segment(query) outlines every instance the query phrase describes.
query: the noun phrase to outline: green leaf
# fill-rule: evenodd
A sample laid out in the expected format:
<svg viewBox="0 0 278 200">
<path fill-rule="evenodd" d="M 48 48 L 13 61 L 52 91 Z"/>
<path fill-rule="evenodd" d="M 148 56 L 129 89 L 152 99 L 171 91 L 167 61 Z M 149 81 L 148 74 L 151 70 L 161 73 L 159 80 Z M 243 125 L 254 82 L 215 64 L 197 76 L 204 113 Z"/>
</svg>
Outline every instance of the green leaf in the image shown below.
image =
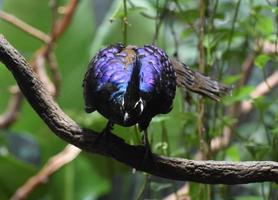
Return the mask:
<svg viewBox="0 0 278 200">
<path fill-rule="evenodd" d="M 0 169 L 0 183 L 1 187 L 0 192 L 0 197 L 2 196 L 1 191 L 5 191 L 5 194 L 11 195 L 14 193 L 15 189 L 22 185 L 28 178 L 36 173 L 36 169 L 31 165 L 21 161 L 17 159 L 9 154 L 5 155 L 0 155 L 0 164 L 1 162 Z"/>
<path fill-rule="evenodd" d="M 266 64 L 271 58 L 269 55 L 264 54 L 260 54 L 260 55 L 256 57 L 255 61 L 255 65 L 261 69 L 262 69 L 264 68 Z"/>
<path fill-rule="evenodd" d="M 236 197 L 235 200 L 262 200 L 262 197 L 258 196 L 243 196 L 239 197 Z"/>
<path fill-rule="evenodd" d="M 264 157 L 268 155 L 270 155 L 271 149 L 271 147 L 267 145 L 263 144 L 253 143 L 255 142 L 251 142 L 245 145 L 246 149 L 247 149 L 254 159 L 259 160 L 263 160 Z"/>
<path fill-rule="evenodd" d="M 157 143 L 156 143 L 154 148 L 157 150 L 161 150 L 166 151 L 168 147 L 168 143 L 166 142 L 159 142 Z"/>
<path fill-rule="evenodd" d="M 236 74 L 238 75 L 230 75 L 225 77 L 224 82 L 224 83 L 229 85 L 232 84 L 233 84 L 241 78 L 241 74 Z"/>
<path fill-rule="evenodd" d="M 255 27 L 259 32 L 265 36 L 269 35 L 269 34 L 273 33 L 274 29 L 273 20 L 269 16 L 259 15 L 255 15 L 257 18 L 257 22 L 255 26 Z"/>
<path fill-rule="evenodd" d="M 271 106 L 273 102 L 268 100 L 263 96 L 253 99 L 253 103 L 256 108 L 262 113 Z"/>
<path fill-rule="evenodd" d="M 179 14 L 177 15 L 180 16 L 184 21 L 185 22 L 190 23 L 199 18 L 199 14 L 198 10 L 194 9 L 187 9 L 183 11 Z"/>
<path fill-rule="evenodd" d="M 238 91 L 237 96 L 239 99 L 242 99 L 248 96 L 249 96 L 249 95 L 254 89 L 254 87 L 250 86 L 243 86 L 245 87 L 241 87 Z"/>
<path fill-rule="evenodd" d="M 238 148 L 238 146 L 234 145 L 230 147 L 226 150 L 226 160 L 236 161 L 240 161 L 240 152 Z"/>
<path fill-rule="evenodd" d="M 233 103 L 247 99 L 250 99 L 250 94 L 254 89 L 254 87 L 250 86 L 244 86 L 240 88 L 236 90 L 236 89 L 233 91 L 232 96 L 228 96 L 224 98 L 224 100 L 225 104 L 229 104 L 228 105 Z"/>
</svg>

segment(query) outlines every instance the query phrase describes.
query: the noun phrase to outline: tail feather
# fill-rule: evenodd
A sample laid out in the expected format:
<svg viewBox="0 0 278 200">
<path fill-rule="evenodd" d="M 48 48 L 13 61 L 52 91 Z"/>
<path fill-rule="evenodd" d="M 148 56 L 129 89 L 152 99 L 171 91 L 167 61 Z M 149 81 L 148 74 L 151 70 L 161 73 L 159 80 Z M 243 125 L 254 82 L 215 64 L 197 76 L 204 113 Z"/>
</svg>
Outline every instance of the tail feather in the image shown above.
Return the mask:
<svg viewBox="0 0 278 200">
<path fill-rule="evenodd" d="M 209 77 L 204 75 L 199 72 L 196 72 L 192 70 L 187 66 L 185 64 L 181 63 L 176 60 L 172 59 L 172 63 L 174 68 L 176 72 L 177 80 L 177 85 L 181 87 L 183 87 L 191 91 L 208 97 L 214 100 L 219 101 L 220 101 L 221 97 L 232 94 L 231 93 L 232 87 L 230 86 L 225 85 Z"/>
</svg>

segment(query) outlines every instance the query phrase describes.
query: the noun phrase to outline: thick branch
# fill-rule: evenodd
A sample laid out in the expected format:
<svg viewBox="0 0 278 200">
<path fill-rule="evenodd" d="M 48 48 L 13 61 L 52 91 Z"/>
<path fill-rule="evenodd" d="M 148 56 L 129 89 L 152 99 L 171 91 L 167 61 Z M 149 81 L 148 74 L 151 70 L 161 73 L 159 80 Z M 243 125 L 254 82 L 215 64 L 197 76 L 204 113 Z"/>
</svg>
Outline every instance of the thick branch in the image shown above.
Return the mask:
<svg viewBox="0 0 278 200">
<path fill-rule="evenodd" d="M 84 129 L 79 126 L 62 111 L 54 101 L 30 67 L 25 59 L 5 40 L 3 36 L 0 36 L 0 60 L 6 65 L 13 75 L 17 82 L 21 90 L 33 108 L 55 134 L 64 140 L 86 151 L 111 157 L 136 169 L 142 171 L 158 176 L 177 180 L 192 181 L 203 183 L 214 184 L 220 183 L 227 184 L 237 184 L 268 181 L 278 182 L 278 163 L 270 161 L 246 162 L 207 161 L 197 161 L 175 158 L 171 158 L 155 155 L 150 160 L 143 162 L 145 151 L 144 147 L 140 146 L 134 146 L 127 144 L 117 136 L 110 134 L 106 139 L 95 142 L 98 135 L 95 131 Z"/>
</svg>

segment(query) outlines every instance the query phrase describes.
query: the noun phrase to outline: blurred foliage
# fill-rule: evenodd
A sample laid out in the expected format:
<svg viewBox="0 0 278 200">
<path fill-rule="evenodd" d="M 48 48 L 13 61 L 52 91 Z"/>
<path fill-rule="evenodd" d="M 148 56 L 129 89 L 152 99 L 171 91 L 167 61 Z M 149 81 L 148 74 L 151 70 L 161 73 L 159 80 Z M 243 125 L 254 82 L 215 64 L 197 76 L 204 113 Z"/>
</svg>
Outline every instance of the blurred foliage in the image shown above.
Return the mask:
<svg viewBox="0 0 278 200">
<path fill-rule="evenodd" d="M 277 88 L 267 95 L 256 99 L 249 97 L 256 86 L 277 69 L 277 54 L 268 54 L 263 52 L 259 42 L 264 41 L 277 44 L 278 38 L 278 1 L 272 0 L 203 0 L 206 4 L 205 13 L 205 34 L 204 38 L 206 73 L 224 82 L 235 86 L 232 96 L 226 98 L 219 104 L 206 99 L 205 105 L 204 125 L 206 129 L 205 139 L 208 145 L 211 139 L 222 134 L 224 127 L 237 123 L 230 146 L 221 150 L 213 155 L 208 154 L 209 159 L 242 161 L 249 160 L 269 160 L 278 161 L 278 111 Z M 63 110 L 83 126 L 101 131 L 107 121 L 97 113 L 86 115 L 83 110 L 82 80 L 89 61 L 99 49 L 111 43 L 123 41 L 122 20 L 124 16 L 122 0 L 111 1 L 110 8 L 102 7 L 102 1 L 81 0 L 69 28 L 55 46 L 59 69 L 62 75 L 61 92 L 57 100 Z M 132 169 L 106 157 L 82 153 L 76 159 L 56 172 L 46 183 L 36 188 L 28 199 L 134 199 L 138 198 L 161 199 L 176 190 L 185 183 L 157 178 L 140 173 L 133 173 Z M 162 19 L 157 42 L 170 56 L 176 54 L 180 60 L 185 62 L 193 68 L 198 68 L 199 1 L 187 0 L 143 0 L 139 1 L 128 0 L 128 43 L 139 45 L 152 43 L 157 23 Z M 62 150 L 67 145 L 53 134 L 25 101 L 18 120 L 9 129 L 0 131 L 0 200 L 9 199 L 16 189 L 20 186 L 31 176 L 36 174 L 50 157 Z M 183 90 L 177 90 L 174 108 L 170 114 L 155 117 L 149 128 L 149 134 L 154 152 L 159 154 L 194 159 L 199 148 L 198 125 L 198 96 L 194 95 L 190 104 L 185 101 L 185 94 Z M 240 185 L 234 186 L 217 185 L 212 186 L 190 183 L 188 195 L 193 199 L 233 199 L 237 200 L 278 199 L 278 186 L 272 183 Z M 51 24 L 51 11 L 48 0 L 2 0 L 0 4 L 0 9 L 14 15 L 48 34 Z M 0 32 L 30 61 L 34 52 L 41 46 L 41 42 L 0 19 Z M 9 100 L 9 88 L 15 82 L 9 71 L 0 64 L 0 111 L 4 112 Z M 243 116 L 238 119 L 227 114 L 227 109 L 242 101 L 251 99 L 254 108 L 252 112 Z M 134 127 L 128 128 L 117 126 L 113 132 L 132 144 L 140 144 L 141 136 Z M 239 81 L 243 75 L 242 64 L 251 53 L 257 55 L 245 85 L 239 85 Z M 99 15 L 103 16 L 103 12 L 107 13 L 98 27 L 94 20 Z M 67 1 L 58 1 L 61 5 Z M 161 16 L 160 19 L 155 20 L 156 16 Z"/>
</svg>

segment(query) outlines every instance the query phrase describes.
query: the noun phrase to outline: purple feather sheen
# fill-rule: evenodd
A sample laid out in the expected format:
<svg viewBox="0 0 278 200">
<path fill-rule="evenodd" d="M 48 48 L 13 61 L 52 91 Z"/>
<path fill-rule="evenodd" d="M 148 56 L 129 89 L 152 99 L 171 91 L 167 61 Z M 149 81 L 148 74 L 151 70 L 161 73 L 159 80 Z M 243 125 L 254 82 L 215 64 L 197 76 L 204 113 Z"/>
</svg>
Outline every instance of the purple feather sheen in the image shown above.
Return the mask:
<svg viewBox="0 0 278 200">
<path fill-rule="evenodd" d="M 121 44 L 115 44 L 100 50 L 91 61 L 83 82 L 85 103 L 85 108 L 86 112 L 94 112 L 96 110 L 109 120 L 110 123 L 116 123 L 125 126 L 131 126 L 135 124 L 139 124 L 139 129 L 146 130 L 153 116 L 160 114 L 164 114 L 171 111 L 177 85 L 184 88 L 219 101 L 221 97 L 230 94 L 232 87 L 220 83 L 198 72 L 192 70 L 184 64 L 174 59 L 170 60 L 163 50 L 153 45 L 146 45 L 143 47 L 130 46 L 125 46 Z"/>
<path fill-rule="evenodd" d="M 111 121 L 124 126 L 130 126 L 138 123 L 141 129 L 146 129 L 151 119 L 155 114 L 171 112 L 172 107 L 172 102 L 175 95 L 176 83 L 176 79 L 175 72 L 167 55 L 159 48 L 152 45 L 145 45 L 144 47 L 128 46 L 126 47 L 121 44 L 116 44 L 100 50 L 90 63 L 84 81 L 84 94 L 86 107 L 86 111 L 89 112 L 96 110 Z M 127 121 L 124 116 L 127 112 L 130 117 Z M 138 101 L 142 104 L 139 107 Z M 128 90 L 129 84 L 131 89 Z M 138 84 L 135 83 L 137 79 Z M 127 100 L 131 102 L 124 102 Z"/>
</svg>

